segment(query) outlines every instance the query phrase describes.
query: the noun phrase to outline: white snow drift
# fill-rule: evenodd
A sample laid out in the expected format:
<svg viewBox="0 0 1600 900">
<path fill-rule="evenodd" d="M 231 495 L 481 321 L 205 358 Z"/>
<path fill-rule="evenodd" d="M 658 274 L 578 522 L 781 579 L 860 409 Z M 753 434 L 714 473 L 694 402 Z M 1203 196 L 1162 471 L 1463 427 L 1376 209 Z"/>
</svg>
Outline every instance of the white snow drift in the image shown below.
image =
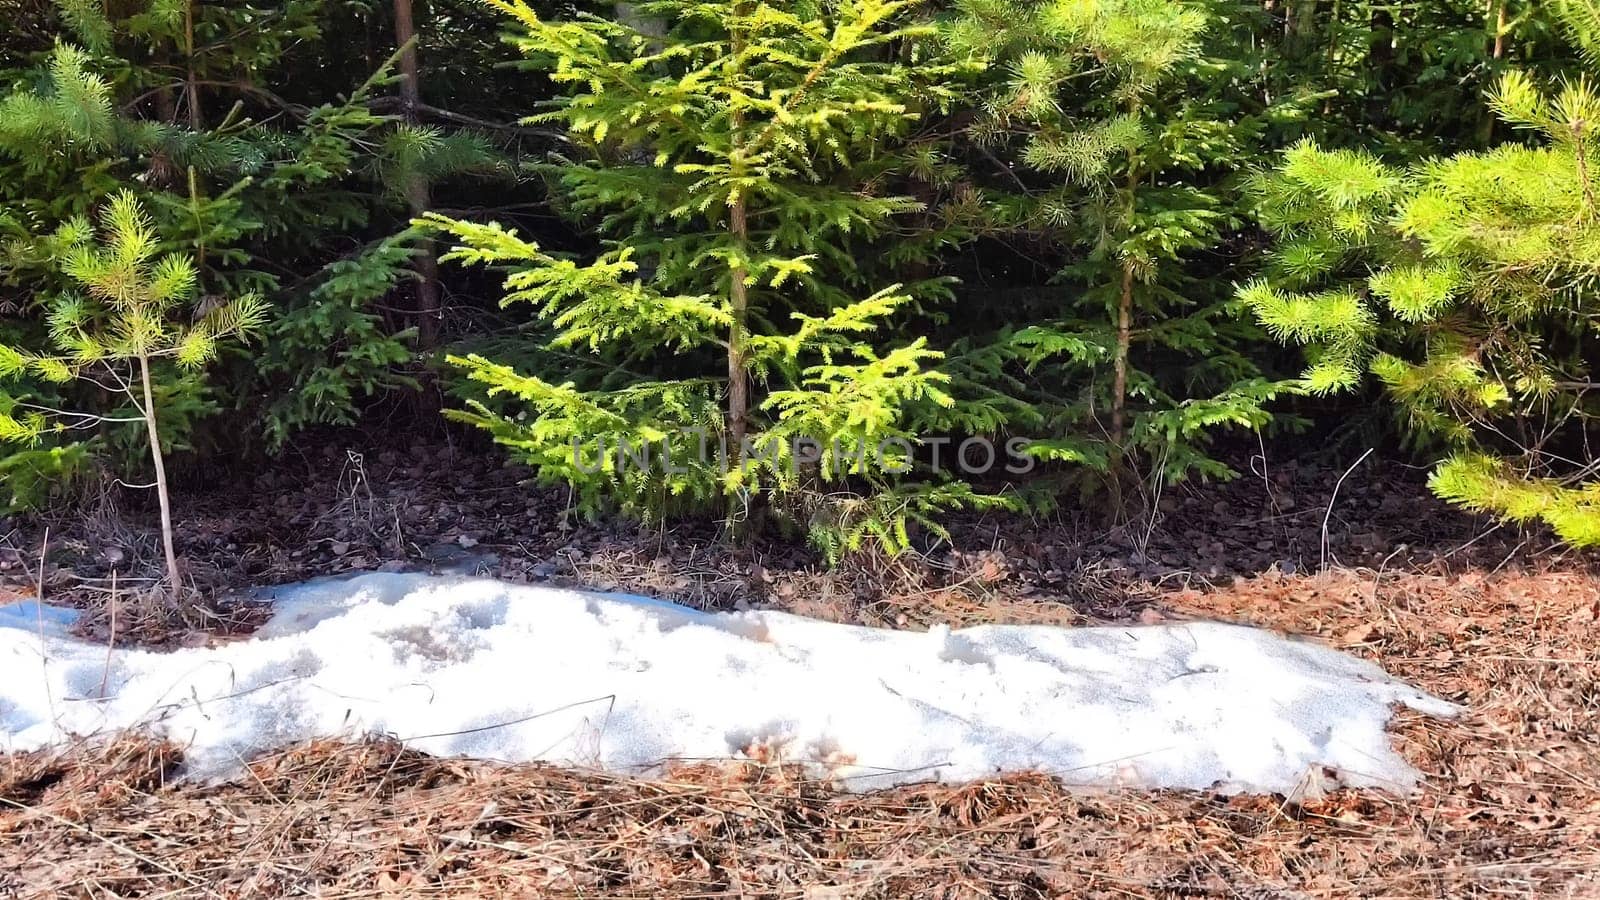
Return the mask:
<svg viewBox="0 0 1600 900">
<path fill-rule="evenodd" d="M 541 760 L 640 772 L 668 760 L 757 757 L 807 762 L 854 790 L 933 778 L 964 781 L 1007 770 L 1039 769 L 1075 783 L 1289 792 L 1326 766 L 1348 783 L 1409 790 L 1418 776 L 1392 748 L 1384 729 L 1394 703 L 1447 716 L 1456 708 L 1391 678 L 1375 666 L 1319 645 L 1223 624 L 1080 628 L 990 626 L 914 633 L 845 626 L 771 612 L 708 614 L 660 601 L 461 578 L 376 574 L 279 590 L 275 617 L 252 638 L 218 647 L 165 653 L 116 650 L 66 637 L 60 617 L 28 605 L 0 615 L 0 746 L 18 750 L 132 726 L 156 729 L 187 746 L 191 772 L 219 776 L 255 753 L 313 737 L 387 732 L 426 752 L 518 761 Z"/>
</svg>

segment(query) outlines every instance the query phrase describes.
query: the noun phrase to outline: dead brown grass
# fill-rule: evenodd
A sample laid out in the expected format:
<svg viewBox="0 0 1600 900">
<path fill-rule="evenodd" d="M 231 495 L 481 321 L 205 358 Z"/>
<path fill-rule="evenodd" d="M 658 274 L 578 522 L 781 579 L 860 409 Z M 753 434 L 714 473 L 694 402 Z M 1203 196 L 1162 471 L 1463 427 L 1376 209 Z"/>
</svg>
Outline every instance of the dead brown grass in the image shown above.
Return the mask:
<svg viewBox="0 0 1600 900">
<path fill-rule="evenodd" d="M 1048 778 L 1024 773 L 966 786 L 924 785 L 865 795 L 840 794 L 775 764 L 687 768 L 650 780 L 537 766 L 510 766 L 429 758 L 389 742 L 312 744 L 259 759 L 239 779 L 213 786 L 168 782 L 177 751 L 136 736 L 95 748 L 12 756 L 0 765 L 0 892 L 23 896 L 405 896 L 852 897 L 1600 897 L 1600 579 L 1573 573 L 1444 577 L 1346 572 L 1312 578 L 1262 578 L 1216 593 L 1182 592 L 1164 597 L 1163 614 L 1241 620 L 1330 640 L 1471 709 L 1455 723 L 1402 715 L 1396 739 L 1430 778 L 1420 798 L 1345 791 L 1292 803 L 1280 797 L 1224 797 L 1194 792 L 1077 793 Z"/>
<path fill-rule="evenodd" d="M 1048 597 L 1029 594 L 1010 571 L 1010 563 L 1001 552 L 952 553 L 940 560 L 908 554 L 893 558 L 870 552 L 855 554 L 841 567 L 770 568 L 743 560 L 718 548 L 689 545 L 670 556 L 630 546 L 612 546 L 565 557 L 571 580 L 584 587 L 608 591 L 618 590 L 661 597 L 706 610 L 758 608 L 776 609 L 826 621 L 884 627 L 924 629 L 932 625 L 1013 624 L 1075 625 L 1129 619 L 1150 602 L 1155 592 L 1111 571 L 1083 564 L 1061 577 L 1062 585 Z"/>
</svg>

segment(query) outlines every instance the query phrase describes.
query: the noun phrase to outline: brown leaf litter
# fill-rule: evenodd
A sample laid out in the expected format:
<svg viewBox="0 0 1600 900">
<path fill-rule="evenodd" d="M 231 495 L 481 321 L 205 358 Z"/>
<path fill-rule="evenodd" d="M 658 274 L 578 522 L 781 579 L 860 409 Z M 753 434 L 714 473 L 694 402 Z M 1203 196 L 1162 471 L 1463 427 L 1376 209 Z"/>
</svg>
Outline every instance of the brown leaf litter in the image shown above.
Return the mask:
<svg viewBox="0 0 1600 900">
<path fill-rule="evenodd" d="M 1151 615 L 1243 621 L 1330 641 L 1470 710 L 1456 722 L 1401 714 L 1395 740 L 1428 777 L 1424 793 L 1409 800 L 1376 792 L 1320 791 L 1314 772 L 1298 797 L 1237 796 L 1171 791 L 1083 792 L 1026 772 L 968 785 L 920 785 L 867 794 L 841 793 L 777 762 L 687 767 L 650 779 L 558 768 L 430 758 L 390 742 L 319 742 L 264 756 L 227 784 L 203 785 L 168 779 L 182 752 L 148 737 L 126 736 L 105 744 L 13 755 L 0 764 L 0 896 L 185 896 L 208 897 L 529 896 L 881 898 L 1204 897 L 1600 897 L 1600 579 L 1578 571 L 1427 576 L 1346 571 L 1313 577 L 1261 577 L 1217 592 L 1181 591 L 1158 598 Z"/>
<path fill-rule="evenodd" d="M 1265 458 L 1252 440 L 1229 456 L 1241 477 L 1219 485 L 1185 482 L 1140 500 L 1129 521 L 1109 521 L 1103 509 L 1069 506 L 1048 515 L 972 513 L 950 516 L 954 548 L 938 544 L 896 559 L 852 559 L 843 571 L 828 571 L 804 543 L 776 528 L 760 540 L 730 548 L 716 522 L 689 520 L 667 528 L 577 517 L 563 488 L 531 486 L 530 476 L 485 441 L 408 441 L 404 448 L 325 442 L 319 451 L 287 455 L 264 469 L 211 474 L 176 471 L 175 537 L 196 601 L 173 605 L 154 587 L 163 574 L 154 507 L 143 493 L 103 484 L 88 496 L 35 515 L 0 516 L 0 589 L 41 589 L 51 602 L 82 608 L 84 636 L 119 644 L 176 646 L 249 631 L 262 620 L 262 609 L 238 601 L 238 589 L 362 571 L 438 571 L 472 563 L 473 571 L 505 580 L 643 592 L 706 608 L 768 607 L 837 620 L 921 628 L 945 618 L 1064 624 L 1148 617 L 1150 585 L 1211 587 L 1267 570 L 1289 573 L 1341 565 L 1403 570 L 1537 563 L 1557 551 L 1547 533 L 1518 531 L 1446 508 L 1427 491 L 1423 470 L 1375 455 L 1342 480 L 1349 459 Z"/>
</svg>

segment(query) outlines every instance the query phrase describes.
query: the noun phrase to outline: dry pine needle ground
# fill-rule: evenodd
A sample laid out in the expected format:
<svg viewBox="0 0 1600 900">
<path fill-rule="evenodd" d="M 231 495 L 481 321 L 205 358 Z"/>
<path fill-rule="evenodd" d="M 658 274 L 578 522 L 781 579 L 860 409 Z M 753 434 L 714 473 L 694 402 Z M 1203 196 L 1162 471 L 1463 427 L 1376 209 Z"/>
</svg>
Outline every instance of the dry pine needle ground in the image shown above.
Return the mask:
<svg viewBox="0 0 1600 900">
<path fill-rule="evenodd" d="M 1087 794 L 1027 773 L 967 786 L 916 786 L 868 795 L 840 794 L 780 766 L 690 767 L 650 780 L 551 768 L 433 759 L 389 743 L 316 743 L 254 760 L 245 774 L 221 786 L 170 782 L 180 751 L 138 736 L 74 750 L 13 755 L 0 764 L 0 895 L 263 897 L 450 896 L 833 897 L 1600 897 L 1600 579 L 1574 573 L 1431 576 L 1343 572 L 1309 578 L 1258 578 L 1218 592 L 1185 591 L 1159 598 L 1157 615 L 1245 621 L 1329 640 L 1471 710 L 1457 722 L 1401 717 L 1396 740 L 1429 778 L 1424 795 L 1408 800 L 1362 791 L 1302 797 L 1225 797 L 1189 792 Z"/>
</svg>

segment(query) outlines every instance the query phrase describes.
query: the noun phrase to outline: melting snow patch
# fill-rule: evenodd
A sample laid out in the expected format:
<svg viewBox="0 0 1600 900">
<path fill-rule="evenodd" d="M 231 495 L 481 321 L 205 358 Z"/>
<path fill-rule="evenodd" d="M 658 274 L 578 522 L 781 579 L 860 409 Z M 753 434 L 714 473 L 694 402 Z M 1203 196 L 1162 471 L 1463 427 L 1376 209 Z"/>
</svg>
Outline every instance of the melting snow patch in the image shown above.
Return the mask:
<svg viewBox="0 0 1600 900">
<path fill-rule="evenodd" d="M 0 629 L 19 629 L 54 637 L 65 637 L 81 615 L 77 610 L 44 604 L 35 599 L 25 599 L 0 605 Z"/>
<path fill-rule="evenodd" d="M 222 776 L 252 754 L 313 737 L 388 733 L 425 752 L 516 761 L 540 760 L 645 772 L 667 760 L 756 757 L 808 763 L 853 790 L 928 779 L 967 780 L 1009 770 L 1038 769 L 1081 784 L 1290 792 L 1328 768 L 1344 783 L 1406 791 L 1419 776 L 1392 748 L 1385 727 L 1395 703 L 1444 717 L 1457 708 L 1389 677 L 1378 667 L 1320 645 L 1250 628 L 1212 623 L 1090 628 L 994 626 L 912 633 L 839 625 L 773 612 L 710 614 L 646 598 L 420 575 L 378 574 L 278 589 L 274 618 L 250 639 L 211 648 L 115 652 L 64 636 L 59 627 L 38 632 L 39 610 L 0 614 L 0 747 L 17 750 L 133 726 L 155 729 L 187 747 L 191 773 Z"/>
</svg>

